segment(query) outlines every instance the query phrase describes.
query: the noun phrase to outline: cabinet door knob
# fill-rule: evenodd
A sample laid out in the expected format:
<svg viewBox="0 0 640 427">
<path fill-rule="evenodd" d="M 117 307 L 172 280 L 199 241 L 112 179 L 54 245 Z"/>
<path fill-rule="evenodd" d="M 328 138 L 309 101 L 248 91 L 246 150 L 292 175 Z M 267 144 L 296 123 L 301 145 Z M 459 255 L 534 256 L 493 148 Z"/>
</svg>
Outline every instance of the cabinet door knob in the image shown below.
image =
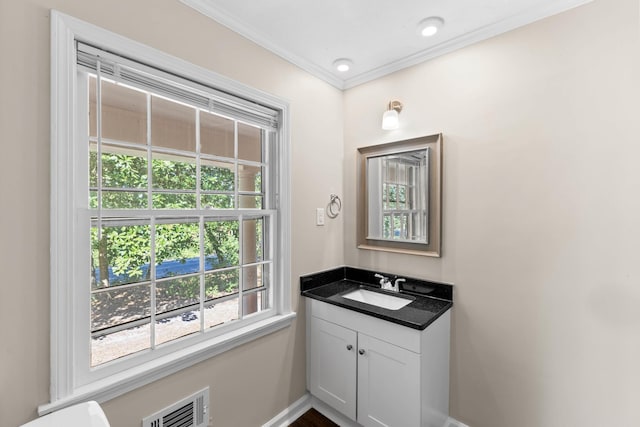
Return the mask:
<svg viewBox="0 0 640 427">
<path fill-rule="evenodd" d="M 346 346 L 347 350 L 349 350 L 349 351 L 353 349 L 353 346 L 350 344 Z"/>
<path fill-rule="evenodd" d="M 365 354 L 365 350 L 364 349 L 361 349 L 357 352 L 361 355 L 364 355 Z"/>
</svg>

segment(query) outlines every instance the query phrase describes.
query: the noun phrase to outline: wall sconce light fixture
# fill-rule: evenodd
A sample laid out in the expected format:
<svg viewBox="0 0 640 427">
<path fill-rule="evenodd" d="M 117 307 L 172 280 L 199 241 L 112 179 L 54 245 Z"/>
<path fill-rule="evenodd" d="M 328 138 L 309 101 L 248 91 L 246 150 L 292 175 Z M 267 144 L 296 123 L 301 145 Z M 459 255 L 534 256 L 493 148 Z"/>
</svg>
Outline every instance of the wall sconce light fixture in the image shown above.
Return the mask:
<svg viewBox="0 0 640 427">
<path fill-rule="evenodd" d="M 390 130 L 397 129 L 399 125 L 399 114 L 402 110 L 403 106 L 401 102 L 397 101 L 390 101 L 388 105 L 388 109 L 384 112 L 382 120 L 382 130 Z"/>
</svg>

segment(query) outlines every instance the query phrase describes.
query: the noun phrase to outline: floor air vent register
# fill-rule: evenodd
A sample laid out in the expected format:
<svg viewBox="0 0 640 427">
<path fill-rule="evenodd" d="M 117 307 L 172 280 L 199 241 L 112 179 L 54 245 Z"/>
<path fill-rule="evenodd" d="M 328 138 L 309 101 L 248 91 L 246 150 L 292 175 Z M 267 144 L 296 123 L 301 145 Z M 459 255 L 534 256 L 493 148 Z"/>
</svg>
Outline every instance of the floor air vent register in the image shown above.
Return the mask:
<svg viewBox="0 0 640 427">
<path fill-rule="evenodd" d="M 143 427 L 206 427 L 208 423 L 209 395 L 209 388 L 204 389 L 153 414 L 143 419 Z"/>
</svg>

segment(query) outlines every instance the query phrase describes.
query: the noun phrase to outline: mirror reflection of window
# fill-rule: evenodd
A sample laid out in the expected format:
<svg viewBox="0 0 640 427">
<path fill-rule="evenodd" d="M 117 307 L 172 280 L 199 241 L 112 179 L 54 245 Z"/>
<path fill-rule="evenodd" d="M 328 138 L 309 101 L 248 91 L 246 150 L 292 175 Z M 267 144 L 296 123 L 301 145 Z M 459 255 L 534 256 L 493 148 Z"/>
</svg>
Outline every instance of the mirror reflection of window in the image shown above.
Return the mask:
<svg viewBox="0 0 640 427">
<path fill-rule="evenodd" d="M 371 157 L 367 159 L 367 192 L 369 219 L 368 226 L 368 239 L 414 242 L 429 244 L 428 194 L 429 184 L 428 180 L 429 148 L 417 150 L 383 156 Z"/>
</svg>

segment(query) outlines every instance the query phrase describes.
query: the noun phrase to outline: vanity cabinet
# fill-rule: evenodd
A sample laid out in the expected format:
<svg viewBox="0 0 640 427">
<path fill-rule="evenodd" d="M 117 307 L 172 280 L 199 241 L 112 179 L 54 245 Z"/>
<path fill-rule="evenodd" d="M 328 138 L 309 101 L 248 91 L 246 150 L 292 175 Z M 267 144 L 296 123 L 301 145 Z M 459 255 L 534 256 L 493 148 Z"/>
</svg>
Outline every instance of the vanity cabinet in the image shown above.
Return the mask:
<svg viewBox="0 0 640 427">
<path fill-rule="evenodd" d="M 448 415 L 449 371 L 449 339 L 450 319 L 448 310 L 424 330 L 417 330 L 312 299 L 307 299 L 308 357 L 308 384 L 311 394 L 336 410 L 363 426 L 414 427 L 443 427 Z"/>
<path fill-rule="evenodd" d="M 357 332 L 352 330 L 318 318 L 311 317 L 309 384 L 311 393 L 340 412 L 352 419 L 356 420 L 357 340 Z"/>
<path fill-rule="evenodd" d="M 359 352 L 357 371 L 358 375 L 358 405 L 357 421 L 364 426 L 374 426 L 378 427 L 393 426 L 420 426 L 420 382 L 419 378 L 420 366 L 420 355 L 364 334 L 358 334 Z"/>
<path fill-rule="evenodd" d="M 357 421 L 364 426 L 404 426 L 419 425 L 419 381 L 416 375 L 419 371 L 419 355 L 410 351 L 316 317 L 311 318 L 311 355 L 310 390 L 312 394 L 350 418 Z"/>
</svg>

